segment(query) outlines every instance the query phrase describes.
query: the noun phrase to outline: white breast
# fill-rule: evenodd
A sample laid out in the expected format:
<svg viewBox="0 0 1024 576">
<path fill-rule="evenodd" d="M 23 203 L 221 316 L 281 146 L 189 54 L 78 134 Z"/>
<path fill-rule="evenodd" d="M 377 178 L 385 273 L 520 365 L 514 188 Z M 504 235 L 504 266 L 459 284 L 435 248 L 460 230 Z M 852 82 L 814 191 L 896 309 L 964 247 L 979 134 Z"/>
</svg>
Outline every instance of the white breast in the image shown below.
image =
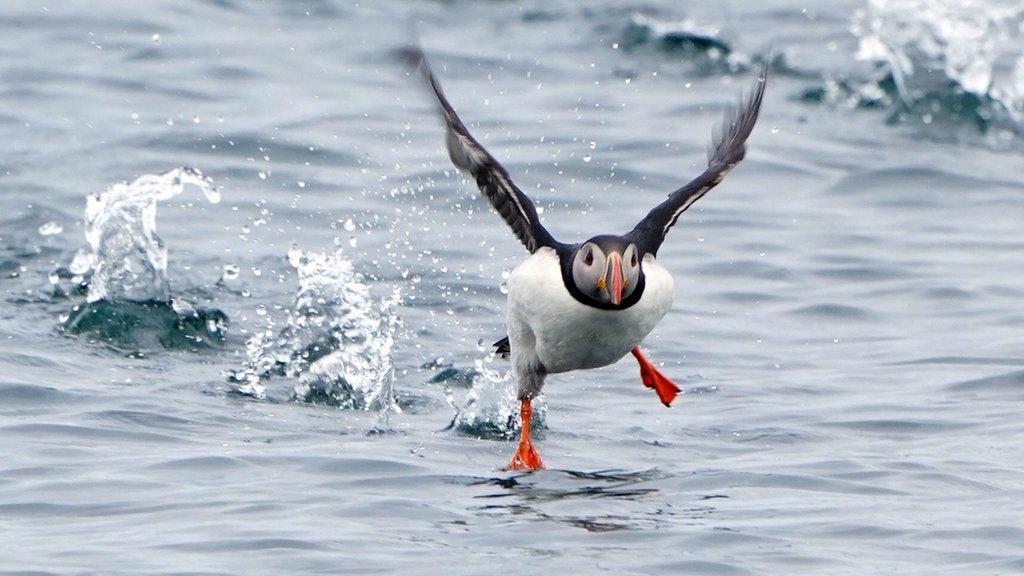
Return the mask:
<svg viewBox="0 0 1024 576">
<path fill-rule="evenodd" d="M 563 282 L 558 256 L 552 248 L 542 248 L 516 268 L 508 278 L 508 328 L 514 365 L 525 366 L 541 362 L 549 374 L 605 366 L 616 362 L 644 339 L 670 308 L 675 285 L 670 275 L 650 254 L 645 256 L 642 264 L 645 277 L 645 289 L 639 301 L 624 310 L 603 310 L 580 303 L 568 291 Z"/>
</svg>

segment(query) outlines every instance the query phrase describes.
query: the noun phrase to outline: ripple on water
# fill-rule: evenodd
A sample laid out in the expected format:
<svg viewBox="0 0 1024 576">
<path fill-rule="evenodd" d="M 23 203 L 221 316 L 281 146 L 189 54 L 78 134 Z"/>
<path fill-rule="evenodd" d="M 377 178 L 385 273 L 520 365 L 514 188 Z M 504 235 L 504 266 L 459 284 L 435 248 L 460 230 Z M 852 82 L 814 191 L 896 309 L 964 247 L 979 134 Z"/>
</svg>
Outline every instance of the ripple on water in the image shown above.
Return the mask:
<svg viewBox="0 0 1024 576">
<path fill-rule="evenodd" d="M 150 468 L 160 470 L 184 472 L 223 472 L 248 467 L 247 463 L 237 458 L 224 456 L 196 456 L 169 460 L 151 465 Z"/>
<path fill-rule="evenodd" d="M 730 494 L 738 488 L 758 488 L 787 489 L 800 491 L 865 495 L 906 495 L 904 491 L 867 483 L 828 477 L 822 474 L 770 473 L 751 472 L 735 470 L 696 470 L 694 474 L 681 480 L 684 485 L 692 489 Z"/>
<path fill-rule="evenodd" d="M 248 158 L 266 156 L 273 159 L 274 166 L 292 165 L 297 166 L 305 166 L 311 163 L 322 166 L 345 167 L 357 166 L 358 157 L 338 149 L 321 146 L 311 146 L 283 140 L 279 138 L 266 139 L 255 133 L 237 133 L 221 134 L 198 141 L 193 133 L 183 132 L 162 135 L 158 137 L 138 137 L 128 141 L 125 145 L 177 154 L 188 152 L 224 159 L 234 159 L 239 161 L 239 166 L 250 166 L 249 173 L 253 171 L 251 163 L 243 162 Z"/>
<path fill-rule="evenodd" d="M 1024 393 L 1024 369 L 1003 374 L 953 383 L 946 386 L 946 389 L 951 392 L 970 392 L 977 393 L 992 392 L 1004 393 L 1008 392 L 1017 393 Z"/>
<path fill-rule="evenodd" d="M 698 266 L 694 269 L 696 274 L 714 276 L 726 278 L 754 278 L 768 280 L 791 280 L 793 276 L 789 269 L 754 260 L 738 260 L 740 261 L 715 262 Z"/>
<path fill-rule="evenodd" d="M 921 293 L 923 297 L 932 300 L 939 300 L 943 301 L 954 300 L 966 301 L 978 298 L 978 294 L 972 291 L 961 288 L 949 286 L 937 286 L 925 289 Z"/>
<path fill-rule="evenodd" d="M 714 294 L 715 298 L 723 300 L 727 302 L 745 305 L 776 302 L 785 299 L 784 297 L 776 294 L 761 292 L 724 291 Z"/>
<path fill-rule="evenodd" d="M 741 429 L 734 432 L 738 442 L 745 443 L 752 443 L 770 445 L 786 445 L 799 444 L 817 441 L 821 439 L 821 437 L 804 430 L 800 430 L 772 427 L 765 427 L 763 428 Z"/>
<path fill-rule="evenodd" d="M 93 414 L 94 418 L 103 421 L 122 423 L 145 428 L 154 428 L 172 431 L 183 430 L 193 425 L 192 421 L 182 418 L 150 411 L 116 409 L 118 410 L 105 410 Z"/>
<path fill-rule="evenodd" d="M 879 282 L 909 277 L 909 275 L 905 270 L 879 262 L 857 266 L 841 266 L 815 269 L 814 274 L 822 278 L 849 281 L 870 281 Z"/>
<path fill-rule="evenodd" d="M 0 382 L 0 405 L 5 407 L 16 406 L 36 407 L 42 405 L 52 405 L 69 403 L 74 401 L 75 395 L 52 387 L 39 385 Z"/>
<path fill-rule="evenodd" d="M 970 428 L 975 425 L 970 423 L 935 420 L 885 419 L 871 419 L 869 420 L 828 421 L 820 423 L 821 426 L 839 428 L 857 431 L 888 435 L 893 434 L 911 434 L 916 435 L 924 433 L 939 433 Z"/>
<path fill-rule="evenodd" d="M 791 311 L 791 314 L 799 316 L 811 316 L 841 320 L 858 320 L 860 321 L 873 319 L 875 315 L 860 307 L 830 303 L 819 304 L 802 307 Z"/>
<path fill-rule="evenodd" d="M 958 174 L 930 167 L 905 167 L 865 170 L 857 171 L 839 180 L 828 189 L 829 193 L 861 197 L 881 207 L 887 207 L 900 202 L 909 202 L 911 207 L 954 207 L 965 203 L 965 190 L 975 195 L 1000 184 L 989 179 L 982 179 Z M 1009 181 L 1005 186 L 1012 187 L 1016 185 Z"/>
<path fill-rule="evenodd" d="M 41 423 L 30 423 L 7 426 L 1 429 L 5 435 L 21 435 L 39 438 L 46 438 L 51 441 L 65 443 L 69 445 L 82 444 L 87 444 L 92 441 L 103 441 L 149 443 L 178 444 L 189 442 L 170 435 L 138 431 L 63 424 Z"/>
</svg>

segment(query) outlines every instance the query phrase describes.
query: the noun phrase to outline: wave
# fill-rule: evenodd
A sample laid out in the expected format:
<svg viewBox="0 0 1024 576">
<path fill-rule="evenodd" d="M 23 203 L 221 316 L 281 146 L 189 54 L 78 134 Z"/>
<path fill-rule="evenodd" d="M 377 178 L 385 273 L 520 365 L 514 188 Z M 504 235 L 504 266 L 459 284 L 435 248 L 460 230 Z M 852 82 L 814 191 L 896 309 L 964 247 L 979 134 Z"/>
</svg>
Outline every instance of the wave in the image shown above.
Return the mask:
<svg viewBox="0 0 1024 576">
<path fill-rule="evenodd" d="M 691 19 L 665 21 L 640 13 L 634 13 L 622 32 L 620 45 L 626 50 L 649 47 L 664 53 L 677 55 L 711 71 L 739 72 L 748 69 L 751 63 L 750 57 L 733 49 L 731 45 L 721 38 L 719 29 L 701 25 Z"/>
<path fill-rule="evenodd" d="M 76 305 L 60 325 L 60 330 L 66 333 L 83 336 L 139 357 L 144 356 L 146 351 L 163 348 L 168 349 L 195 350 L 213 347 L 224 343 L 229 325 L 229 320 L 226 314 L 215 308 L 196 307 L 184 300 L 176 299 L 169 303 L 157 301 L 141 302 L 100 300 Z"/>
<path fill-rule="evenodd" d="M 824 76 L 822 84 L 805 90 L 801 99 L 807 102 L 824 102 L 862 108 L 888 109 L 890 123 L 915 120 L 928 124 L 944 119 L 967 120 L 984 133 L 992 129 L 1004 129 L 1018 134 L 1024 129 L 1024 5 L 993 0 L 870 0 L 853 17 L 851 31 L 858 40 L 856 59 L 869 65 L 872 70 L 867 78 Z"/>
</svg>

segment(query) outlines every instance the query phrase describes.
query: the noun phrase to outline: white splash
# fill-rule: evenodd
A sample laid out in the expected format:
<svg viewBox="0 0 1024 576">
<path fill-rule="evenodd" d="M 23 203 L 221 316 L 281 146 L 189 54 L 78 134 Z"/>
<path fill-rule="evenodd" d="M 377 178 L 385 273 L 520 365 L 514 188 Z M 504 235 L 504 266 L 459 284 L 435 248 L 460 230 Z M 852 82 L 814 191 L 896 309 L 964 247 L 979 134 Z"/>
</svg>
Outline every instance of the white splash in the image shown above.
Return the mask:
<svg viewBox="0 0 1024 576">
<path fill-rule="evenodd" d="M 1020 2 L 1001 0 L 869 0 L 865 8 L 856 12 L 851 30 L 859 39 L 858 59 L 879 64 L 891 73 L 899 97 L 908 107 L 930 93 L 943 93 L 951 81 L 967 93 L 990 98 L 1001 105 L 1018 121 L 1024 117 L 1024 6 Z"/>
<path fill-rule="evenodd" d="M 492 354 L 476 360 L 473 381 L 470 389 L 459 406 L 449 389 L 448 402 L 457 412 L 452 426 L 464 434 L 481 438 L 506 439 L 517 437 L 521 424 L 518 409 L 519 405 L 511 372 L 500 372 L 490 367 L 495 358 Z M 546 413 L 546 405 L 542 396 L 533 401 L 534 409 L 534 426 L 543 426 Z"/>
<path fill-rule="evenodd" d="M 131 183 L 123 182 L 115 184 L 103 192 L 90 195 L 87 200 L 86 217 L 86 237 L 92 251 L 79 251 L 72 266 L 76 274 L 92 273 L 88 291 L 88 302 L 103 301 L 170 302 L 171 295 L 166 273 L 168 255 L 165 244 L 156 232 L 156 202 L 169 199 L 181 193 L 187 184 L 197 187 L 212 204 L 220 201 L 220 195 L 213 183 L 198 170 L 190 168 L 178 168 L 159 175 L 144 174 Z"/>
<path fill-rule="evenodd" d="M 247 344 L 247 360 L 243 369 L 234 375 L 238 392 L 261 398 L 266 397 L 266 385 L 274 374 L 297 380 L 292 393 L 294 400 L 328 404 L 349 409 L 376 410 L 384 414 L 401 412 L 394 389 L 394 378 L 391 354 L 401 319 L 392 310 L 401 302 L 398 290 L 384 299 L 375 299 L 363 277 L 340 252 L 325 254 L 292 250 L 288 259 L 298 272 L 299 288 L 283 329 L 275 336 L 273 326 L 251 338 Z"/>
</svg>

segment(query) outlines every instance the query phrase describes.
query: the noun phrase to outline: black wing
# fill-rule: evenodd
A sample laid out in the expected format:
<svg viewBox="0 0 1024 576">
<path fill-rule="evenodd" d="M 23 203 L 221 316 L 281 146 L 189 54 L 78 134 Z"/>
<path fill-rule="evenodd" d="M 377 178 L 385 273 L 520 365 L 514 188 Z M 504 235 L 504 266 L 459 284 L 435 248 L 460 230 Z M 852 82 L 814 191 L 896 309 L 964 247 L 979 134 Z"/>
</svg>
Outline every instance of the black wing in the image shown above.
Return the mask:
<svg viewBox="0 0 1024 576">
<path fill-rule="evenodd" d="M 646 253 L 656 254 L 666 235 L 682 213 L 720 182 L 731 169 L 743 159 L 746 151 L 745 143 L 757 120 L 767 82 L 768 64 L 768 58 L 751 93 L 738 109 L 727 114 L 720 133 L 713 139 L 708 151 L 708 166 L 702 174 L 683 187 L 671 193 L 669 198 L 650 211 L 647 215 L 627 236 Z"/>
<path fill-rule="evenodd" d="M 447 132 L 446 143 L 450 158 L 455 166 L 473 176 L 480 190 L 531 253 L 545 246 L 554 247 L 559 244 L 541 224 L 535 207 L 530 198 L 513 183 L 504 167 L 472 136 L 446 98 L 440 85 L 430 68 L 425 56 L 419 48 L 405 50 L 406 59 L 421 71 L 437 99 L 438 108 L 444 120 Z"/>
</svg>

